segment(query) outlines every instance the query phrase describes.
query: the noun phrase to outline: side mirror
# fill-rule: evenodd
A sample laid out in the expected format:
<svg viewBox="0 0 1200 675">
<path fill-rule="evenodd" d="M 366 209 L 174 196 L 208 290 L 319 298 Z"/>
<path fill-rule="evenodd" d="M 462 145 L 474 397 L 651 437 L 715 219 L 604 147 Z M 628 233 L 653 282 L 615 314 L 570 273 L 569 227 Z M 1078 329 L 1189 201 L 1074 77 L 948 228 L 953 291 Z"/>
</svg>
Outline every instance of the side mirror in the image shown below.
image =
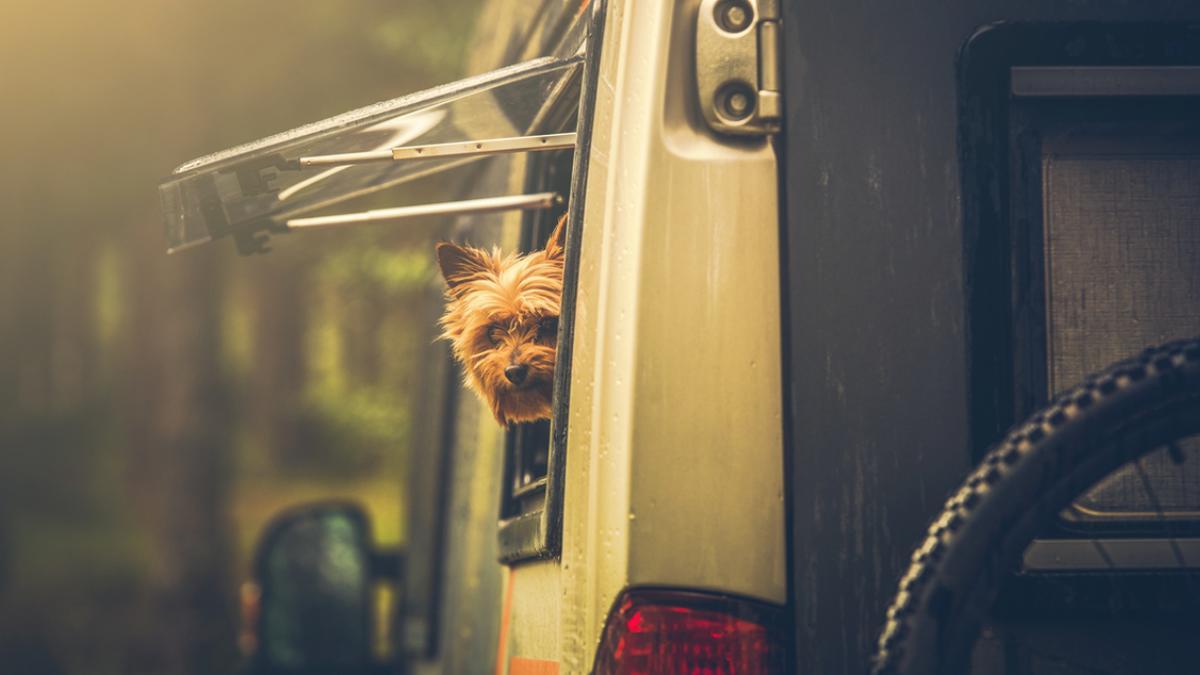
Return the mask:
<svg viewBox="0 0 1200 675">
<path fill-rule="evenodd" d="M 255 630 L 253 672 L 257 675 L 298 675 L 312 673 L 351 675 L 380 672 L 385 665 L 376 658 L 372 643 L 376 633 L 375 581 L 382 578 L 398 578 L 400 555 L 384 554 L 372 550 L 368 517 L 356 504 L 329 503 L 303 506 L 277 516 L 266 529 L 258 545 L 253 572 L 258 588 L 257 606 L 249 618 Z"/>
</svg>

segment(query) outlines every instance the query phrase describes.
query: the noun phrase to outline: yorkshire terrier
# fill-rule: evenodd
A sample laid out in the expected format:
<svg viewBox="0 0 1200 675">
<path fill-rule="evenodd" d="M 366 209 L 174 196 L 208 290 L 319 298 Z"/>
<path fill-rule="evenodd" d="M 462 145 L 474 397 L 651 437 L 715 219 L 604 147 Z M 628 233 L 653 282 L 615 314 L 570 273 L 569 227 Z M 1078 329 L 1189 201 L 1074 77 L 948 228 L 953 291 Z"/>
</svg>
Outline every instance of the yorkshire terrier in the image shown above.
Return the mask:
<svg viewBox="0 0 1200 675">
<path fill-rule="evenodd" d="M 442 337 L 451 342 L 453 354 L 465 369 L 465 384 L 488 406 L 501 426 L 550 419 L 563 274 L 564 215 L 558 222 L 544 249 L 521 255 L 504 255 L 495 247 L 491 252 L 441 241 L 436 247 L 438 262 L 448 286 L 446 309 L 440 323 L 444 330 Z"/>
</svg>

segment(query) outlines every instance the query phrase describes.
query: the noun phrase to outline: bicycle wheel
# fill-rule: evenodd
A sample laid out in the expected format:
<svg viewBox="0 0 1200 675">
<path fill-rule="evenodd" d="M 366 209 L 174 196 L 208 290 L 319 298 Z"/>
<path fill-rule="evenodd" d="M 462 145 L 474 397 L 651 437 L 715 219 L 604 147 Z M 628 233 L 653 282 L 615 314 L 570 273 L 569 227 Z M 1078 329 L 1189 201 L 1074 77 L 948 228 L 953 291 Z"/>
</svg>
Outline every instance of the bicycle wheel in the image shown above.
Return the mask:
<svg viewBox="0 0 1200 675">
<path fill-rule="evenodd" d="M 981 464 L 947 502 L 915 552 L 892 603 L 871 665 L 873 675 L 962 674 L 969 672 L 970 654 L 985 619 L 996 600 L 999 584 L 1014 570 L 1032 539 L 1058 521 L 1060 512 L 1093 486 L 1118 469 L 1161 447 L 1169 448 L 1173 459 L 1184 461 L 1176 442 L 1200 432 L 1200 338 L 1148 349 L 1138 357 L 1114 365 L 1090 377 L 1011 430 L 1004 440 L 992 447 Z M 1189 567 L 1180 557 L 1177 567 Z M 1174 555 L 1181 555 L 1171 539 Z"/>
</svg>

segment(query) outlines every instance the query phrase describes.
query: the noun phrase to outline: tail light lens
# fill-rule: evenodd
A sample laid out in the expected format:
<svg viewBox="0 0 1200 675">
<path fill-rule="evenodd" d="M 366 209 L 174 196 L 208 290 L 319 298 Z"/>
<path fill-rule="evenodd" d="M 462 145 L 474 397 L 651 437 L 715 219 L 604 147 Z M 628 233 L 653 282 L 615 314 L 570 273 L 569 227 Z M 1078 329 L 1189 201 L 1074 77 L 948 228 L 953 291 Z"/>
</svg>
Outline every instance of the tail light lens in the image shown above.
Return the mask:
<svg viewBox="0 0 1200 675">
<path fill-rule="evenodd" d="M 622 595 L 615 604 L 606 624 L 593 671 L 595 675 L 656 675 L 677 673 L 693 675 L 765 675 L 785 672 L 784 616 L 780 608 L 725 596 L 657 590 L 632 590 Z"/>
</svg>

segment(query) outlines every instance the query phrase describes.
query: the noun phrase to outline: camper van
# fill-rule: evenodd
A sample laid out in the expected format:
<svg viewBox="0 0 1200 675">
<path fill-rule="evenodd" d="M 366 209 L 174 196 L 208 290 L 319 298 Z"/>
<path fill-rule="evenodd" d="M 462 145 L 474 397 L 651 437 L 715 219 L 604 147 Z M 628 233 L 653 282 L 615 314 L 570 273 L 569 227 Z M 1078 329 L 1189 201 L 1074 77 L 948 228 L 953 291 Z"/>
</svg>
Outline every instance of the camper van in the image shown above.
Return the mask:
<svg viewBox="0 0 1200 675">
<path fill-rule="evenodd" d="M 945 502 L 1011 426 L 1074 420 L 1085 405 L 1036 415 L 1090 373 L 1156 344 L 1200 333 L 1200 4 L 1178 0 L 981 0 L 854 3 L 843 0 L 496 0 L 485 7 L 473 49 L 471 78 L 353 112 L 183 165 L 160 187 L 172 250 L 223 239 L 254 255 L 273 237 L 302 237 L 305 229 L 440 217 L 446 239 L 527 251 L 539 248 L 564 213 L 567 229 L 552 420 L 502 427 L 468 391 L 445 343 L 430 343 L 408 494 L 409 532 L 402 552 L 375 549 L 366 517 L 352 503 L 299 505 L 264 532 L 255 566 L 254 673 L 814 673 L 865 673 L 889 620 L 904 625 L 909 563 L 939 558 L 938 541 L 914 553 Z M 1014 569 L 995 573 L 994 603 L 969 618 L 983 627 L 970 649 L 972 673 L 1196 673 L 1200 666 L 1191 644 L 1200 614 L 1200 446 L 1180 432 L 1165 451 L 1066 496 L 1070 509 L 1041 510 Z M 346 199 L 410 181 L 444 177 L 455 200 L 338 213 Z M 373 604 L 380 583 L 395 588 L 396 610 L 382 615 Z M 1179 346 L 1164 363 L 1192 353 Z"/>
</svg>

